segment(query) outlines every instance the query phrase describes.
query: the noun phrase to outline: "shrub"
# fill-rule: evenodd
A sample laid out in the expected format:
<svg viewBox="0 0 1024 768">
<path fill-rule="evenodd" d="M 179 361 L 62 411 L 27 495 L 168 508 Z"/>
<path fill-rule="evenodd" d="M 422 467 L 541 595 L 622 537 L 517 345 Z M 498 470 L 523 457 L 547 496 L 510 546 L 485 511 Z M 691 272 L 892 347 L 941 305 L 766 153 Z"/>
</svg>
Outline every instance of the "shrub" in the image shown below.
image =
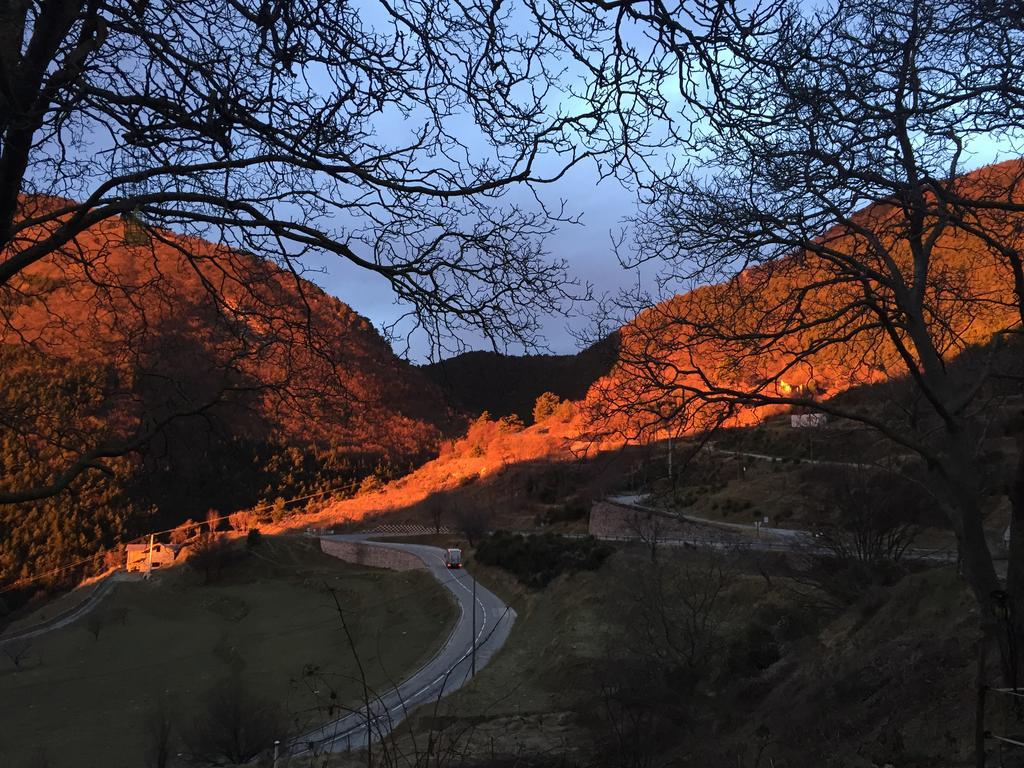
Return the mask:
<svg viewBox="0 0 1024 768">
<path fill-rule="evenodd" d="M 490 512 L 486 509 L 475 505 L 455 509 L 455 517 L 458 528 L 467 539 L 471 547 L 485 534 L 490 521 Z"/>
<path fill-rule="evenodd" d="M 199 524 L 190 519 L 179 525 L 170 532 L 170 543 L 174 546 L 179 546 L 196 537 L 199 532 Z"/>
<path fill-rule="evenodd" d="M 592 504 L 591 500 L 577 496 L 569 499 L 563 504 L 539 514 L 535 518 L 538 523 L 549 525 L 561 522 L 571 522 L 585 519 L 589 515 Z"/>
<path fill-rule="evenodd" d="M 741 636 L 732 642 L 729 648 L 727 666 L 730 672 L 737 675 L 746 676 L 754 675 L 768 668 L 781 658 L 779 647 L 771 631 L 760 624 L 749 624 Z"/>
<path fill-rule="evenodd" d="M 246 532 L 252 527 L 254 520 L 254 515 L 247 511 L 239 511 L 229 515 L 229 522 L 232 529 L 239 532 Z"/>
<path fill-rule="evenodd" d="M 516 433 L 521 431 L 525 428 L 525 424 L 517 414 L 510 414 L 499 419 L 498 426 L 498 430 L 502 433 Z"/>
<path fill-rule="evenodd" d="M 238 557 L 238 552 L 225 537 L 214 534 L 207 534 L 198 541 L 192 548 L 187 561 L 190 566 L 204 574 L 205 582 L 209 583 L 219 580 L 225 568 Z"/>
<path fill-rule="evenodd" d="M 776 620 L 774 633 L 781 642 L 791 642 L 810 635 L 816 630 L 815 613 L 811 611 L 802 609 L 799 605 L 781 613 Z"/>
<path fill-rule="evenodd" d="M 560 404 L 560 400 L 558 396 L 549 391 L 543 393 L 537 397 L 533 410 L 533 418 L 535 423 L 539 423 L 549 418 L 555 414 Z"/>
<path fill-rule="evenodd" d="M 280 522 L 287 516 L 286 502 L 284 498 L 278 496 L 274 501 L 270 511 L 271 521 L 275 523 Z"/>
<path fill-rule="evenodd" d="M 361 482 L 358 490 L 357 495 L 362 495 L 377 492 L 383 488 L 383 484 L 380 479 L 380 478 L 373 474 L 366 476 Z"/>
<path fill-rule="evenodd" d="M 564 423 L 568 423 L 572 421 L 575 415 L 575 405 L 569 400 L 564 400 L 559 406 L 556 412 L 557 419 Z"/>
<path fill-rule="evenodd" d="M 103 553 L 103 570 L 120 569 L 124 564 L 124 550 L 118 546 L 114 548 L 107 550 Z M 0 616 L 5 615 L 2 607 L 2 603 L 0 603 Z"/>
<path fill-rule="evenodd" d="M 476 549 L 476 559 L 485 564 L 499 567 L 515 575 L 521 583 L 534 588 L 543 588 L 561 573 L 582 570 L 596 570 L 612 552 L 611 546 L 591 537 L 572 539 L 547 533 L 527 536 L 498 531 L 482 539 Z"/>
<path fill-rule="evenodd" d="M 260 698 L 249 690 L 235 673 L 209 690 L 203 700 L 204 708 L 191 726 L 183 735 L 191 757 L 197 764 L 234 765 L 250 762 L 262 752 L 273 747 L 275 740 L 286 741 L 289 734 L 288 718 L 283 709 L 274 702 Z"/>
</svg>

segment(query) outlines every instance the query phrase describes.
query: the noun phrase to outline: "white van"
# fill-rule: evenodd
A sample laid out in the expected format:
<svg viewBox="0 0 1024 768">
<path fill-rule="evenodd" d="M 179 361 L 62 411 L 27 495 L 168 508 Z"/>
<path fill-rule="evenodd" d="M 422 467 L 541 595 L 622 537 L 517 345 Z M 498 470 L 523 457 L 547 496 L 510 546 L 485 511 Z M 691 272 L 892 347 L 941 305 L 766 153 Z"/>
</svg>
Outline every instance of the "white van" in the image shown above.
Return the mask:
<svg viewBox="0 0 1024 768">
<path fill-rule="evenodd" d="M 457 568 L 462 568 L 462 551 L 458 548 L 450 548 L 445 550 L 444 559 L 446 567 L 450 569 Z"/>
</svg>

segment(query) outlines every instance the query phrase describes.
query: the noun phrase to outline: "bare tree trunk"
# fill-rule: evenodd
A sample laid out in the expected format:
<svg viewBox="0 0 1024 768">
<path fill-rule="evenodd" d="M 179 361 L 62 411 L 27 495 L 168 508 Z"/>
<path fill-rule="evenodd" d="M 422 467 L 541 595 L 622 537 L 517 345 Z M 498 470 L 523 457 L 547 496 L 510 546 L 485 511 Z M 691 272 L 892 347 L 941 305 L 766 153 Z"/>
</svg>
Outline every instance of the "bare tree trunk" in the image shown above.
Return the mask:
<svg viewBox="0 0 1024 768">
<path fill-rule="evenodd" d="M 975 736 L 974 740 L 975 752 L 975 768 L 985 768 L 986 756 L 985 748 L 986 686 L 986 672 L 988 644 L 986 638 L 980 638 L 978 644 L 976 691 Z"/>
<path fill-rule="evenodd" d="M 949 518 L 957 538 L 963 575 L 974 595 L 979 611 L 979 625 L 985 640 L 994 641 L 999 650 L 1000 668 L 1004 682 L 1010 686 L 1015 684 L 1015 657 L 1009 622 L 1005 622 L 1007 607 L 1006 594 L 998 576 L 985 534 L 981 510 L 981 491 L 975 478 L 980 477 L 969 461 L 958 461 L 955 469 L 945 468 L 948 478 L 945 490 L 951 506 Z"/>
<path fill-rule="evenodd" d="M 1008 621 L 1012 631 L 1014 666 L 1016 666 L 1016 654 L 1020 644 L 1020 639 L 1024 637 L 1024 414 L 1016 425 L 1016 439 L 1018 455 L 1017 468 L 1010 487 L 1011 515 L 1006 587 L 1009 612 Z M 1015 686 L 1019 681 L 1015 680 L 1010 684 Z"/>
</svg>

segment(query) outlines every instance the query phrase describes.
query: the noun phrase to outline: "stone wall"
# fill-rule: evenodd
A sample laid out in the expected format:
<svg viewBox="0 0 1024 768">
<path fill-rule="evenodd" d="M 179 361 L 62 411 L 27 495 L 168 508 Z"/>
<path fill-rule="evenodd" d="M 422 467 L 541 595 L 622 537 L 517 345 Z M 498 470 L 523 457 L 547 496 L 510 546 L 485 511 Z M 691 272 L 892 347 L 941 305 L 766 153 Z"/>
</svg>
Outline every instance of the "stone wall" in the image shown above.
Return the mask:
<svg viewBox="0 0 1024 768">
<path fill-rule="evenodd" d="M 322 551 L 326 554 L 354 564 L 400 571 L 426 568 L 423 561 L 417 556 L 407 552 L 360 542 L 330 540 L 321 538 L 320 542 Z"/>
</svg>

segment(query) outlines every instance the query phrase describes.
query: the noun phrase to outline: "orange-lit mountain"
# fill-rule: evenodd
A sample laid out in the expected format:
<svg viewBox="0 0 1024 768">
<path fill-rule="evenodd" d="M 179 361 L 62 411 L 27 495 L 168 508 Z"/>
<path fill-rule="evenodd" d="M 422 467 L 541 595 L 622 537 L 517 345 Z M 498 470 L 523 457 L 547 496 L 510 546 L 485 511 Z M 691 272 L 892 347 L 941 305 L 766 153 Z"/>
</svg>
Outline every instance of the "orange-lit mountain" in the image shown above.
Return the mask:
<svg viewBox="0 0 1024 768">
<path fill-rule="evenodd" d="M 729 281 L 698 287 L 645 310 L 621 330 L 620 354 L 614 371 L 590 389 L 588 413 L 611 429 L 632 435 L 665 427 L 663 416 L 677 406 L 671 391 L 689 387 L 726 393 L 758 392 L 771 399 L 808 387 L 811 394 L 833 395 L 857 386 L 906 376 L 906 354 L 917 361 L 911 321 L 893 312 L 898 286 L 891 276 L 897 273 L 912 292 L 917 281 L 906 234 L 907 221 L 895 206 L 878 204 L 855 213 L 850 226 L 823 233 L 816 242 L 832 256 L 810 251 L 745 269 Z M 993 334 L 1021 323 L 1011 260 L 999 248 L 1021 249 L 1024 215 L 983 207 L 967 212 L 961 225 L 928 217 L 922 225 L 936 237 L 924 289 L 925 326 L 941 362 L 946 365 L 971 346 L 987 342 Z M 1024 161 L 1015 160 L 984 168 L 953 180 L 950 188 L 963 199 L 1016 200 L 1024 193 Z M 748 423 L 759 416 L 753 405 L 734 412 L 733 423 Z M 887 333 L 871 303 L 885 308 L 898 342 Z M 865 265 L 863 269 L 849 269 L 833 256 L 837 253 Z M 711 403 L 704 415 L 710 422 L 720 409 Z M 690 413 L 696 423 L 676 427 L 701 428 L 702 415 Z"/>
<path fill-rule="evenodd" d="M 672 386 L 695 386 L 701 374 L 713 385 L 740 390 L 760 388 L 769 396 L 799 393 L 812 382 L 810 394 L 830 397 L 844 393 L 850 408 L 865 404 L 876 413 L 894 408 L 896 418 L 907 417 L 904 400 L 912 401 L 906 367 L 894 345 L 862 310 L 860 286 L 809 253 L 746 270 L 729 283 L 703 286 L 647 309 L 618 331 L 614 368 L 596 380 L 576 407 L 528 429 L 493 421 L 480 421 L 417 472 L 378 491 L 330 505 L 318 520 L 330 522 L 382 514 L 405 520 L 429 521 L 431 510 L 479 509 L 509 515 L 494 525 L 525 526 L 532 512 L 523 488 L 544 486 L 553 477 L 568 477 L 578 465 L 577 458 L 664 436 L 669 426 L 676 435 L 714 424 L 718 411 L 713 405 L 706 414 L 673 414 Z M 969 387 L 975 371 L 994 360 L 980 346 L 995 332 L 1020 323 L 1011 270 L 997 252 L 964 229 L 948 229 L 936 242 L 928 289 L 929 326 L 944 363 L 953 370 L 956 381 Z M 595 367 L 577 366 L 572 359 L 505 358 L 477 353 L 455 358 L 446 375 L 466 407 L 491 411 L 492 417 L 518 409 L 525 417 L 535 392 L 555 388 L 549 379 L 534 382 L 551 362 L 559 372 L 584 371 L 574 385 L 586 384 Z M 956 188 L 965 195 L 1003 197 L 1023 186 L 1024 162 L 1016 161 L 983 169 L 957 180 Z M 910 262 L 891 208 L 876 205 L 857 214 L 857 221 L 881 236 L 895 265 L 905 272 Z M 1011 244 L 1024 226 L 1024 215 L 1003 216 L 983 211 L 975 223 Z M 750 424 L 774 408 L 750 405 L 738 407 L 727 425 Z M 850 234 L 835 229 L 821 236 L 836 248 L 859 249 L 864 245 Z M 993 358 L 998 365 L 1024 364 L 1017 345 L 1010 344 Z M 710 325 L 727 330 L 726 338 L 716 339 L 705 333 Z M 440 367 L 432 367 L 430 375 L 441 377 Z M 797 297 L 802 311 L 791 311 Z"/>
<path fill-rule="evenodd" d="M 0 381 L 5 395 L 0 404 L 0 491 L 48 485 L 76 455 L 99 446 L 139 442 L 123 457 L 103 461 L 107 473 L 88 472 L 57 498 L 0 509 L 0 584 L 6 571 L 32 572 L 52 549 L 79 556 L 127 534 L 168 526 L 215 508 L 226 513 L 258 502 L 356 483 L 373 472 L 387 477 L 432 456 L 453 415 L 440 392 L 417 368 L 397 358 L 369 322 L 307 280 L 271 262 L 161 229 L 141 238 L 133 222 L 114 219 L 97 226 L 0 289 Z M 34 198 L 23 201 L 26 217 L 38 206 L 60 205 L 60 201 Z M 41 231 L 24 231 L 22 246 L 40 238 Z"/>
</svg>

